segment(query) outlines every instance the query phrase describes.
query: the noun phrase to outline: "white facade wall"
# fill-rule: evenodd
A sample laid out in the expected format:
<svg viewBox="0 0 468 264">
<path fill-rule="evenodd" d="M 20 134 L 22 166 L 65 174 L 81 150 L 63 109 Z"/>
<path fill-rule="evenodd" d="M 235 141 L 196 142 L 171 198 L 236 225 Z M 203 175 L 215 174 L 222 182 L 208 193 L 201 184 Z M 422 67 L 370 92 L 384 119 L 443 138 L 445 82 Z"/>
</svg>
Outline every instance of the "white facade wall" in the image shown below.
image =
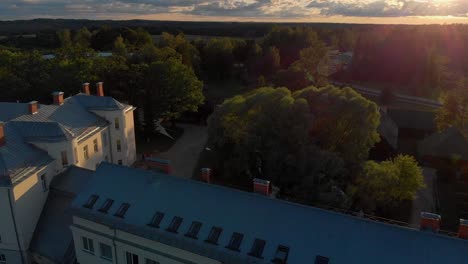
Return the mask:
<svg viewBox="0 0 468 264">
<path fill-rule="evenodd" d="M 106 157 L 110 161 L 110 144 L 108 135 L 106 136 L 104 135 L 108 133 L 108 128 L 100 129 L 94 132 L 90 135 L 86 135 L 84 138 L 74 139 L 73 142 L 73 149 L 77 148 L 76 149 L 76 156 L 75 154 L 75 150 L 73 150 L 74 155 L 73 156 L 75 165 L 81 167 L 86 168 L 94 171 L 101 162 L 106 160 Z M 85 158 L 84 149 L 87 145 L 88 152 L 88 158 Z M 95 140 L 97 141 L 98 151 L 96 152 L 94 148 L 94 144 Z"/>
<path fill-rule="evenodd" d="M 220 264 L 221 262 L 211 259 L 183 250 L 118 230 L 77 217 L 73 218 L 74 225 L 71 227 L 73 235 L 78 263 L 100 264 L 109 263 L 127 263 L 126 258 L 126 251 L 138 255 L 139 264 L 145 264 L 146 259 L 153 260 L 162 264 L 180 264 L 185 263 L 214 264 Z M 112 262 L 101 257 L 99 243 L 103 243 L 111 246 L 113 258 Z M 94 255 L 83 249 L 82 236 L 93 240 L 94 250 Z"/>
</svg>

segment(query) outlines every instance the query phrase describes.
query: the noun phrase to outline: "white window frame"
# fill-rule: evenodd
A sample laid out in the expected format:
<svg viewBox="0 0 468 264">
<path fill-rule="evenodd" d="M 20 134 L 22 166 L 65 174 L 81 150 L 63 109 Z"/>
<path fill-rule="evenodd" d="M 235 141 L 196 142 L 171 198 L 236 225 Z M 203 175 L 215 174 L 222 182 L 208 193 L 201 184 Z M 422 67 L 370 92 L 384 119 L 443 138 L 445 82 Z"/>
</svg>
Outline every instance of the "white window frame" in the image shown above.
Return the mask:
<svg viewBox="0 0 468 264">
<path fill-rule="evenodd" d="M 98 139 L 94 139 L 93 141 L 93 145 L 94 153 L 98 153 L 99 152 L 99 148 Z"/>
<path fill-rule="evenodd" d="M 93 239 L 86 237 L 82 236 L 82 247 L 83 251 L 94 255 L 95 250 L 94 247 L 94 243 Z M 91 244 L 91 248 L 90 246 Z"/>
</svg>

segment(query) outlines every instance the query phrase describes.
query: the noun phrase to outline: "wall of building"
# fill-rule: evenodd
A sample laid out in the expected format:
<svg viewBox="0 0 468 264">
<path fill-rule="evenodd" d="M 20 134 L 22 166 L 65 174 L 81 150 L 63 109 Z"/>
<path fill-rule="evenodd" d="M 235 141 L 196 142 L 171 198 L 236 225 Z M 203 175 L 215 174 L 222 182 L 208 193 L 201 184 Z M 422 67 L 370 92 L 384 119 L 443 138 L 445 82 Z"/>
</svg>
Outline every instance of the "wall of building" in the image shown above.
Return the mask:
<svg viewBox="0 0 468 264">
<path fill-rule="evenodd" d="M 62 163 L 62 159 L 61 152 L 64 151 L 67 153 L 68 165 L 70 165 L 74 164 L 73 159 L 73 146 L 71 141 L 60 141 L 58 142 L 31 142 L 32 144 L 41 149 L 47 152 L 52 158 L 56 160 L 56 162 L 54 168 L 55 174 L 58 174 L 66 169 L 67 166 L 63 166 Z"/>
<path fill-rule="evenodd" d="M 99 164 L 107 159 L 110 160 L 110 156 L 109 137 L 103 135 L 108 133 L 108 128 L 100 129 L 96 131 L 89 135 L 87 135 L 82 138 L 76 139 L 73 140 L 73 148 L 77 148 L 76 152 L 77 156 L 73 155 L 75 161 L 75 165 L 81 167 L 86 168 L 91 170 L 95 170 Z M 88 159 L 85 158 L 84 151 L 85 146 L 89 147 L 88 148 Z M 98 150 L 99 151 L 95 152 L 94 147 L 94 140 L 97 140 L 98 146 Z M 104 144 L 104 140 L 107 142 Z M 75 150 L 72 151 L 75 152 Z"/>
<path fill-rule="evenodd" d="M 211 259 L 183 250 L 125 232 L 119 230 L 115 230 L 106 226 L 77 217 L 73 218 L 74 225 L 71 227 L 75 244 L 75 248 L 77 259 L 79 263 L 88 263 L 93 264 L 104 263 L 111 263 L 111 261 L 100 258 L 99 243 L 104 243 L 112 247 L 113 255 L 113 259 L 112 263 L 126 263 L 126 251 L 138 255 L 140 263 L 144 264 L 146 259 L 150 259 L 158 262 L 161 264 L 177 264 L 186 263 L 215 264 L 220 264 L 221 262 Z M 93 240 L 95 252 L 92 254 L 83 250 L 82 237 L 86 237 Z M 117 255 L 117 262 L 115 257 Z"/>
<path fill-rule="evenodd" d="M 0 254 L 10 255 L 11 251 L 17 251 L 18 247 L 17 240 L 10 207 L 8 194 L 10 191 L 10 189 L 6 187 L 0 187 L 0 208 L 3 208 L 0 211 L 0 234 L 1 238 L 0 249 Z M 13 201 L 13 195 L 11 195 L 11 200 Z"/>
</svg>

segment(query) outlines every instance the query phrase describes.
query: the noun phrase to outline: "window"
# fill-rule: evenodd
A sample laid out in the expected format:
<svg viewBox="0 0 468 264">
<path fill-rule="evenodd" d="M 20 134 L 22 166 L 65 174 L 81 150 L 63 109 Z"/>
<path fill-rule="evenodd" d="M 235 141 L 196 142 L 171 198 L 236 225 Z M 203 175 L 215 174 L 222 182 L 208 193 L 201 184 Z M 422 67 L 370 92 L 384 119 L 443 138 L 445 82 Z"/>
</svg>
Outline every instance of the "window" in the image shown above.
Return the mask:
<svg viewBox="0 0 468 264">
<path fill-rule="evenodd" d="M 322 256 L 318 255 L 317 255 L 315 260 L 315 264 L 328 264 L 329 262 L 329 258 L 327 257 Z"/>
<path fill-rule="evenodd" d="M 188 231 L 185 235 L 185 236 L 190 237 L 196 239 L 197 239 L 198 234 L 202 225 L 200 222 L 194 221 L 191 225 Z"/>
<path fill-rule="evenodd" d="M 100 243 L 100 252 L 101 258 L 103 258 L 107 260 L 111 260 L 111 262 L 113 258 L 112 251 L 112 247 L 106 244 Z"/>
<path fill-rule="evenodd" d="M 129 264 L 137 264 L 139 263 L 139 259 L 138 255 L 128 252 L 126 252 L 126 263 Z"/>
<path fill-rule="evenodd" d="M 83 207 L 87 208 L 92 209 L 92 208 L 96 202 L 99 197 L 100 196 L 95 195 L 91 195 L 88 200 L 83 206 Z"/>
<path fill-rule="evenodd" d="M 103 134 L 103 146 L 106 147 L 107 147 L 107 132 L 106 130 Z"/>
<path fill-rule="evenodd" d="M 151 218 L 151 222 L 148 225 L 159 228 L 161 222 L 164 216 L 164 213 L 158 212 L 156 212 L 152 219 Z"/>
<path fill-rule="evenodd" d="M 102 206 L 101 207 L 98 211 L 102 212 L 103 213 L 107 213 L 110 208 L 114 202 L 114 200 L 110 199 L 106 199 Z"/>
<path fill-rule="evenodd" d="M 0 254 L 0 264 L 6 264 L 7 262 L 6 263 L 6 258 L 4 254 Z"/>
<path fill-rule="evenodd" d="M 120 128 L 120 122 L 119 118 L 115 118 L 114 125 L 116 130 L 119 130 Z"/>
<path fill-rule="evenodd" d="M 45 174 L 44 174 L 40 176 L 42 187 L 44 192 L 48 191 L 47 179 Z"/>
<path fill-rule="evenodd" d="M 90 159 L 89 158 L 88 146 L 87 145 L 83 147 L 83 151 L 84 159 L 86 160 Z"/>
<path fill-rule="evenodd" d="M 123 161 L 122 160 L 118 160 L 118 165 L 122 165 L 123 163 Z"/>
<path fill-rule="evenodd" d="M 182 218 L 175 216 L 172 220 L 172 221 L 167 229 L 167 231 L 175 233 L 177 233 L 178 229 L 180 226 L 183 220 Z"/>
<path fill-rule="evenodd" d="M 94 254 L 94 249 L 93 240 L 89 238 L 85 237 L 82 237 L 83 246 L 83 250 L 90 253 Z"/>
<path fill-rule="evenodd" d="M 67 151 L 62 151 L 61 154 L 62 166 L 64 167 L 68 166 L 68 162 Z"/>
<path fill-rule="evenodd" d="M 239 251 L 240 246 L 244 235 L 240 233 L 234 232 L 231 237 L 229 244 L 228 244 L 227 248 L 232 250 Z"/>
<path fill-rule="evenodd" d="M 145 264 L 160 264 L 160 262 L 154 261 L 156 260 L 146 259 L 145 262 Z"/>
<path fill-rule="evenodd" d="M 261 239 L 255 239 L 255 240 L 252 247 L 250 253 L 248 254 L 254 257 L 261 258 L 262 258 L 263 251 L 266 243 L 266 241 Z"/>
<path fill-rule="evenodd" d="M 207 240 L 204 241 L 210 243 L 218 245 L 218 240 L 220 235 L 222 231 L 222 229 L 218 227 L 212 227 L 212 228 L 208 236 Z"/>
<path fill-rule="evenodd" d="M 100 152 L 99 151 L 98 140 L 96 139 L 94 139 L 93 142 L 94 153 Z"/>
<path fill-rule="evenodd" d="M 119 138 L 117 141 L 116 139 L 116 144 L 117 152 L 121 152 L 121 141 Z"/>
<path fill-rule="evenodd" d="M 120 207 L 115 214 L 115 216 L 122 218 L 124 218 L 125 215 L 130 205 L 127 203 L 122 203 Z"/>
<path fill-rule="evenodd" d="M 273 263 L 278 264 L 283 264 L 287 263 L 287 260 L 289 252 L 289 247 L 283 246 L 284 245 L 279 245 L 276 252 L 275 257 L 273 260 Z"/>
<path fill-rule="evenodd" d="M 79 162 L 79 158 L 77 149 L 75 146 L 74 151 L 74 153 L 76 161 L 76 164 L 80 163 Z"/>
</svg>

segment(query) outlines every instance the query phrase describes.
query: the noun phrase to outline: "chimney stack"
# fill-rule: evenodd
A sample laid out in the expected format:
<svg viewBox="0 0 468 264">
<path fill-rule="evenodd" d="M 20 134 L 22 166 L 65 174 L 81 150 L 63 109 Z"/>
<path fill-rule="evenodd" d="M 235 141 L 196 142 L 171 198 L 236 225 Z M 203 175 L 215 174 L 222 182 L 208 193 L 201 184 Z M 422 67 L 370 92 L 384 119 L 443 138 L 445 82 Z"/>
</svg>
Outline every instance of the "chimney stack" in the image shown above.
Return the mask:
<svg viewBox="0 0 468 264">
<path fill-rule="evenodd" d="M 439 215 L 425 212 L 421 212 L 421 217 L 420 230 L 427 230 L 437 233 L 440 229 L 441 216 Z"/>
<path fill-rule="evenodd" d="M 89 83 L 83 83 L 82 88 L 82 93 L 87 94 L 85 95 L 90 95 Z"/>
<path fill-rule="evenodd" d="M 211 181 L 211 169 L 209 168 L 202 168 L 201 170 L 202 180 L 207 183 L 210 183 Z"/>
<path fill-rule="evenodd" d="M 28 103 L 29 114 L 36 114 L 38 111 L 38 102 L 36 101 L 32 101 Z"/>
<path fill-rule="evenodd" d="M 96 95 L 98 96 L 102 96 L 100 97 L 104 96 L 104 93 L 103 82 L 99 82 L 97 83 L 96 84 Z"/>
<path fill-rule="evenodd" d="M 6 141 L 4 129 L 4 123 L 2 122 L 0 122 L 0 147 L 4 146 L 6 143 Z"/>
<path fill-rule="evenodd" d="M 460 219 L 458 234 L 458 237 L 464 239 L 468 239 L 468 220 L 462 219 Z"/>
<path fill-rule="evenodd" d="M 270 181 L 256 178 L 254 178 L 253 181 L 254 188 L 254 192 L 257 193 L 262 194 L 267 196 L 270 195 Z"/>
<path fill-rule="evenodd" d="M 62 105 L 64 101 L 64 93 L 62 92 L 57 91 L 52 93 L 53 99 L 53 103 L 56 105 Z"/>
</svg>

